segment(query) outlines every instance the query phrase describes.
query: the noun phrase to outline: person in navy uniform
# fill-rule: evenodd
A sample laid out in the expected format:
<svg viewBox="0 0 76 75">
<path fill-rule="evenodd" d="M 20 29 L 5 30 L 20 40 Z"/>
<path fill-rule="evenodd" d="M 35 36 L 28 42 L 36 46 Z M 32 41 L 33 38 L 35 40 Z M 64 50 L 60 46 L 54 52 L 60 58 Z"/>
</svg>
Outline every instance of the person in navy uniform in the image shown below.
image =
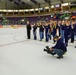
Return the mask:
<svg viewBox="0 0 76 75">
<path fill-rule="evenodd" d="M 44 26 L 42 22 L 40 22 L 38 26 L 39 28 L 39 30 L 40 40 L 41 42 L 43 38 L 44 40 Z"/>
<path fill-rule="evenodd" d="M 27 39 L 31 39 L 30 38 L 31 34 L 30 36 L 31 26 L 29 21 L 28 20 L 26 25 L 27 31 Z"/>
<path fill-rule="evenodd" d="M 37 28 L 37 27 L 36 23 L 34 23 L 33 28 L 33 30 L 34 40 L 37 40 L 37 30 L 36 32 Z"/>
<path fill-rule="evenodd" d="M 44 25 L 45 33 L 45 39 L 46 37 L 45 41 L 48 42 L 49 40 L 49 34 L 50 26 L 47 22 L 45 26 Z"/>
<path fill-rule="evenodd" d="M 50 40 L 53 38 L 51 37 L 53 28 L 52 27 L 52 21 L 50 21 L 49 26 L 48 38 Z"/>
<path fill-rule="evenodd" d="M 61 36 L 61 21 L 58 21 L 57 26 L 57 30 L 59 34 L 57 35 L 60 36 Z"/>
<path fill-rule="evenodd" d="M 70 33 L 70 25 L 69 21 L 66 21 L 66 24 L 64 28 L 64 35 L 65 41 L 65 45 L 68 46 L 68 42 Z"/>
<path fill-rule="evenodd" d="M 64 42 L 64 32 L 65 22 L 64 19 L 61 23 L 61 37 Z"/>
<path fill-rule="evenodd" d="M 71 32 L 70 30 L 71 34 L 70 32 L 71 36 L 71 43 L 74 43 L 74 38 L 75 26 L 75 22 L 76 21 L 72 20 L 71 27 Z"/>
<path fill-rule="evenodd" d="M 62 37 L 56 36 L 54 36 L 54 40 L 57 41 L 56 45 L 55 46 L 50 48 L 47 46 L 46 45 L 46 49 L 43 50 L 45 51 L 49 54 L 53 55 L 57 54 L 59 56 L 57 57 L 58 59 L 63 58 L 63 56 L 67 51 L 67 46 L 66 48 L 65 44 L 61 38 Z"/>
<path fill-rule="evenodd" d="M 54 35 L 55 36 L 56 36 L 57 30 L 57 21 L 54 21 L 53 26 L 52 24 L 53 32 L 52 33 L 54 39 Z M 53 42 L 55 43 L 55 41 L 53 38 Z"/>
</svg>

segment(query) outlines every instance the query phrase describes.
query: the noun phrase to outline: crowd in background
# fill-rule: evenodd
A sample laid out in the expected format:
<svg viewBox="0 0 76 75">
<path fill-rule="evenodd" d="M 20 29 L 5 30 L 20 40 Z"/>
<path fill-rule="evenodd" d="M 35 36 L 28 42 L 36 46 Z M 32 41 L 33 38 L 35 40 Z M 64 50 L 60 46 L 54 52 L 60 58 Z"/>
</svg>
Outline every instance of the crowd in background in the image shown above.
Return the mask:
<svg viewBox="0 0 76 75">
<path fill-rule="evenodd" d="M 55 20 L 51 20 L 46 22 L 44 21 L 38 23 L 34 23 L 32 26 L 28 20 L 27 22 L 27 26 L 26 24 L 27 28 L 27 36 L 29 40 L 30 38 L 31 27 L 32 29 L 33 27 L 33 32 L 34 40 L 37 40 L 37 35 L 38 37 L 37 32 L 37 28 L 39 28 L 39 34 L 40 40 L 41 42 L 44 38 L 45 35 L 45 42 L 47 42 L 52 39 L 52 35 L 54 37 L 55 35 L 56 37 L 56 35 L 61 37 L 66 46 L 68 46 L 69 38 L 71 40 L 70 43 L 74 43 L 75 39 L 76 31 L 76 20 L 64 20 L 60 21 L 59 19 L 59 21 Z M 55 43 L 55 40 L 52 41 Z M 76 49 L 76 46 L 75 47 Z"/>
</svg>

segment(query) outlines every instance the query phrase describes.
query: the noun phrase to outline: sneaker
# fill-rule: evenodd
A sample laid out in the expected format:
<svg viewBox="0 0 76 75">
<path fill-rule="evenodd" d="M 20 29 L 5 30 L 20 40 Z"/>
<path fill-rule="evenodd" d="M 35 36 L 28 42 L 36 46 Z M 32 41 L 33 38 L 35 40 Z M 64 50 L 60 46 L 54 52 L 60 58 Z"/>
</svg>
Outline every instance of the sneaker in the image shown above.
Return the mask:
<svg viewBox="0 0 76 75">
<path fill-rule="evenodd" d="M 66 47 L 68 47 L 68 44 L 66 44 Z"/>
<path fill-rule="evenodd" d="M 29 39 L 31 38 L 26 38 Z"/>
<path fill-rule="evenodd" d="M 61 56 L 58 56 L 57 59 L 59 59 L 63 58 L 63 56 L 59 57 Z"/>
<path fill-rule="evenodd" d="M 73 43 L 75 42 L 71 42 L 69 43 Z"/>
<path fill-rule="evenodd" d="M 42 41 L 41 39 L 40 41 Z"/>
</svg>

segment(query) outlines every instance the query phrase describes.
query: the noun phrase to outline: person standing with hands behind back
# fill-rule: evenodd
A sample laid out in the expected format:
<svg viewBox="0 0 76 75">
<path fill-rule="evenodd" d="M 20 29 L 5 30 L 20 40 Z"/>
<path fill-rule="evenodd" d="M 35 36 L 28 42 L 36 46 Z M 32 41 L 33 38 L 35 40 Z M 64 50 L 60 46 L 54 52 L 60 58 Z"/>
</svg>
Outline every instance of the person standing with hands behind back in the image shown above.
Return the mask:
<svg viewBox="0 0 76 75">
<path fill-rule="evenodd" d="M 28 20 L 26 25 L 27 31 L 27 39 L 30 39 L 30 36 L 31 26 L 29 21 Z"/>
</svg>

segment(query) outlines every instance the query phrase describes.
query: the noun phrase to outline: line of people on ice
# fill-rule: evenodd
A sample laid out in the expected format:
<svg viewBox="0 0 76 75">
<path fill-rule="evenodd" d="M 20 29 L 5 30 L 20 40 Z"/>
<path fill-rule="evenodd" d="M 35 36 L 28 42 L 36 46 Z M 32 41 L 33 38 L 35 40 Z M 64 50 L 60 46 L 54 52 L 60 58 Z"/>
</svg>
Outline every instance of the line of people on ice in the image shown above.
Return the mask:
<svg viewBox="0 0 76 75">
<path fill-rule="evenodd" d="M 50 39 L 51 41 L 51 36 L 53 36 L 53 37 L 57 35 L 60 36 L 61 36 L 61 38 L 64 42 L 67 47 L 68 45 L 68 40 L 71 39 L 71 41 L 69 42 L 74 43 L 74 37 L 76 34 L 76 20 L 69 20 L 57 21 L 51 20 L 47 22 L 39 22 L 38 24 L 34 23 L 31 27 L 31 25 L 29 21 L 27 21 L 27 26 L 26 24 L 27 28 L 27 35 L 28 39 L 30 39 L 30 35 L 31 29 L 32 27 L 33 29 L 34 40 L 37 40 L 37 28 L 39 28 L 39 34 L 40 40 L 41 42 L 44 38 L 44 32 L 45 34 L 45 40 L 47 43 Z M 53 40 L 54 42 L 56 41 L 54 40 Z M 76 46 L 75 45 L 75 47 L 76 47 Z"/>
</svg>

